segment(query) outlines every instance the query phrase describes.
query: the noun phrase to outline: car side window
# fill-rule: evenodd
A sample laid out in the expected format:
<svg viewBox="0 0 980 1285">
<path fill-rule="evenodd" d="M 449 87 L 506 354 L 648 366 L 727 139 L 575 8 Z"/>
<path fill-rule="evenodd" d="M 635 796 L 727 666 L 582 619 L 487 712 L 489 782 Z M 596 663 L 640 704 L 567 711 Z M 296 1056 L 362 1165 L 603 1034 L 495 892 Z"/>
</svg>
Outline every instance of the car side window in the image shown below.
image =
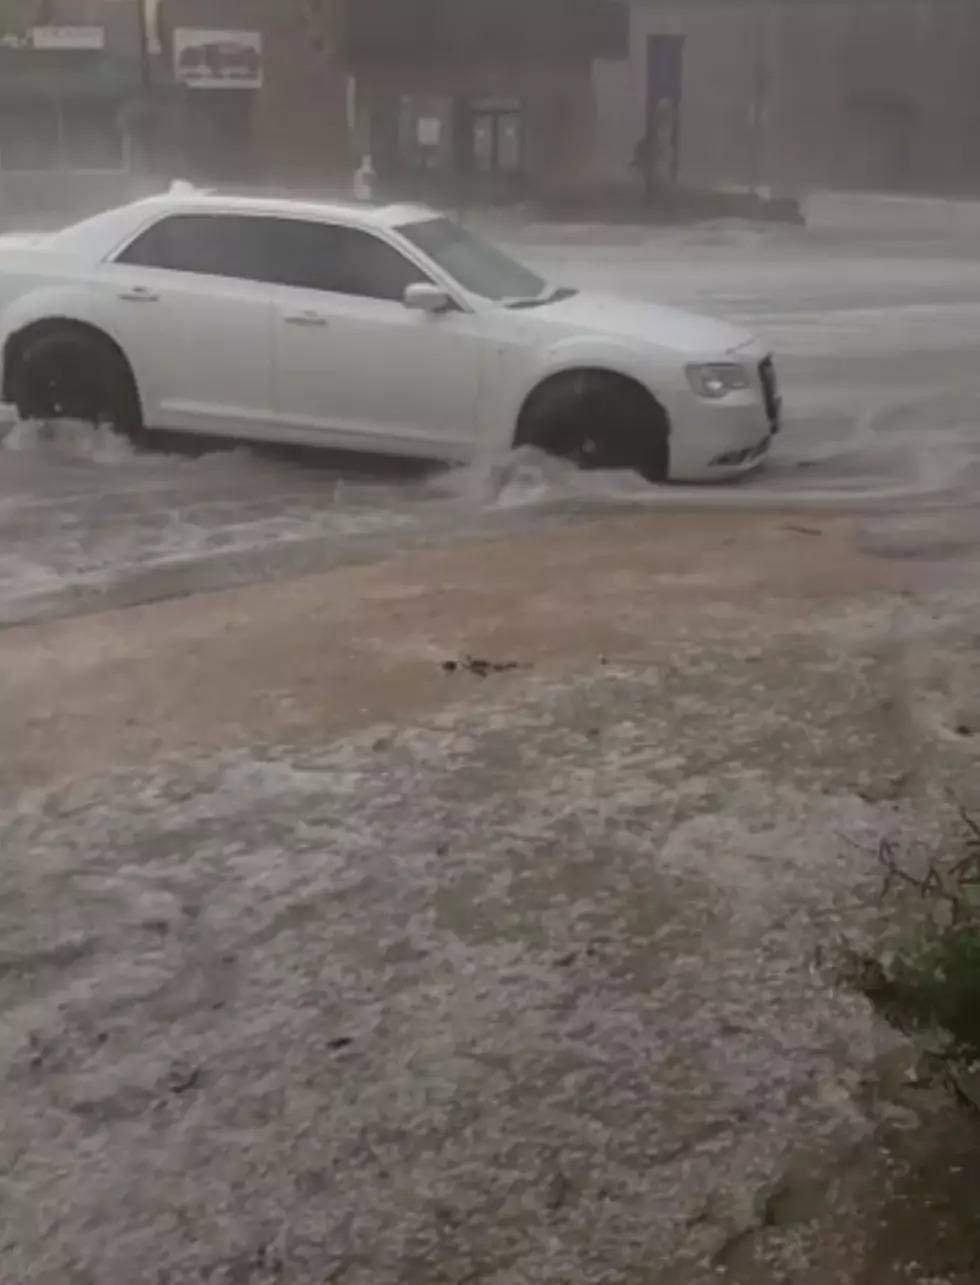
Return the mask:
<svg viewBox="0 0 980 1285">
<path fill-rule="evenodd" d="M 117 263 L 165 269 L 171 271 L 263 282 L 268 280 L 267 253 L 261 218 L 220 214 L 181 214 L 165 217 L 137 237 L 116 259 Z"/>
<path fill-rule="evenodd" d="M 273 279 L 280 285 L 388 301 L 402 301 L 408 285 L 431 280 L 426 274 L 398 250 L 370 232 L 326 223 L 286 219 L 270 220 L 270 260 Z"/>
</svg>

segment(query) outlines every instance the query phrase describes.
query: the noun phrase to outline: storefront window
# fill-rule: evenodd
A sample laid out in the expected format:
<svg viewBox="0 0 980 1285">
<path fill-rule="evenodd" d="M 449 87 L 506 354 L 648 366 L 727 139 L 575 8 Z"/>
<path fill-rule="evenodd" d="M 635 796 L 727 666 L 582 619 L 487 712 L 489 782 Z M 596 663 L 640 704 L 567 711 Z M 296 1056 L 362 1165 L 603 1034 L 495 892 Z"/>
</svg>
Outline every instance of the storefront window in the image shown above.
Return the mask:
<svg viewBox="0 0 980 1285">
<path fill-rule="evenodd" d="M 494 118 L 489 115 L 476 116 L 473 122 L 473 156 L 475 169 L 482 173 L 491 173 L 494 168 Z"/>
<path fill-rule="evenodd" d="M 60 162 L 62 168 L 79 171 L 115 171 L 125 168 L 125 137 L 120 125 L 119 110 L 114 104 L 99 104 L 74 105 L 70 110 L 63 111 Z"/>
<path fill-rule="evenodd" d="M 404 173 L 423 174 L 441 171 L 447 168 L 450 162 L 452 143 L 452 104 L 450 99 L 402 96 L 399 106 L 398 133 L 398 153 L 399 169 Z"/>
<path fill-rule="evenodd" d="M 37 103 L 0 105 L 0 169 L 11 171 L 37 171 L 57 168 L 59 164 L 59 145 L 60 131 L 59 108 L 57 103 L 46 101 Z"/>
<path fill-rule="evenodd" d="M 117 104 L 42 101 L 44 102 L 0 105 L 0 170 L 37 172 L 50 170 L 108 172 L 118 171 L 126 167 L 126 141 Z"/>
</svg>

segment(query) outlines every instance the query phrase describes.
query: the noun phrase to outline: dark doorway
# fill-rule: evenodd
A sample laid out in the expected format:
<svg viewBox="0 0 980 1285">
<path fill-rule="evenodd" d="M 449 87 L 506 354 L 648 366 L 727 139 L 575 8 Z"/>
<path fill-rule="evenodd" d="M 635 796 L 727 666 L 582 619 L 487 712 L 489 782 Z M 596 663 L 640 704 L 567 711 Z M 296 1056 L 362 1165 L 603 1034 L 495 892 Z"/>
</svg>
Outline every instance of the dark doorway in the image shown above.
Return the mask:
<svg viewBox="0 0 980 1285">
<path fill-rule="evenodd" d="M 682 100 L 684 37 L 672 35 L 651 35 L 647 40 L 646 93 L 646 131 L 638 161 L 646 179 L 648 191 L 662 192 L 676 186 L 679 172 L 680 121 Z"/>
<path fill-rule="evenodd" d="M 848 180 L 855 187 L 872 190 L 908 190 L 914 186 L 913 151 L 917 120 L 915 108 L 911 103 L 899 97 L 887 95 L 856 95 L 849 100 L 847 106 L 847 160 Z"/>
</svg>

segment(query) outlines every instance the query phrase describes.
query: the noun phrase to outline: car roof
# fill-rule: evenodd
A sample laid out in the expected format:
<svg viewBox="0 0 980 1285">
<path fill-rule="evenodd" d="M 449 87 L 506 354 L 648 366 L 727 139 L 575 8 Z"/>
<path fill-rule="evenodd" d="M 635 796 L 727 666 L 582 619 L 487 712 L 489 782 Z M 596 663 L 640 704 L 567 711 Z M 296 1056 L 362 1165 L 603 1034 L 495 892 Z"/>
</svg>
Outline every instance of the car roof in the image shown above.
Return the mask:
<svg viewBox="0 0 980 1285">
<path fill-rule="evenodd" d="M 48 249 L 94 261 L 102 260 L 149 222 L 169 214 L 204 212 L 262 214 L 274 217 L 335 221 L 357 227 L 395 228 L 440 217 L 440 212 L 422 205 L 402 204 L 375 205 L 361 202 L 332 201 L 276 194 L 265 191 L 259 194 L 199 190 L 186 183 L 174 183 L 169 191 L 146 197 L 94 215 L 54 233 L 47 244 Z"/>
<path fill-rule="evenodd" d="M 393 227 L 440 217 L 439 212 L 426 206 L 400 203 L 390 204 L 375 204 L 367 202 L 341 201 L 263 193 L 222 192 L 217 190 L 200 190 L 176 185 L 169 192 L 142 199 L 140 206 L 169 212 L 218 211 L 230 213 L 259 213 L 273 216 L 344 221 L 364 226 Z"/>
</svg>

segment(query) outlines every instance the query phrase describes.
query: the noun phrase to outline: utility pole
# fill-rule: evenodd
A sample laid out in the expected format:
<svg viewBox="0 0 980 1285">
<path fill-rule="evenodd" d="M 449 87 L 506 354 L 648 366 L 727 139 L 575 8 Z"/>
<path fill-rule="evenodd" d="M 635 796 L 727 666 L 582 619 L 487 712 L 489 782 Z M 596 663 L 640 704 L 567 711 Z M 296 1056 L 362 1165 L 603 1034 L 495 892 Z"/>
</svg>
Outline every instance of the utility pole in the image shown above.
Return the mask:
<svg viewBox="0 0 980 1285">
<path fill-rule="evenodd" d="M 759 52 L 757 64 L 754 70 L 754 78 L 752 100 L 750 108 L 751 143 L 751 189 L 758 196 L 762 187 L 765 168 L 765 150 L 769 111 L 771 72 L 766 52 L 763 47 Z"/>
<path fill-rule="evenodd" d="M 132 0 L 136 7 L 140 92 L 138 111 L 139 129 L 138 135 L 142 164 L 149 170 L 153 169 L 157 158 L 154 83 L 150 46 L 147 12 L 147 0 Z"/>
<path fill-rule="evenodd" d="M 150 56 L 149 35 L 146 0 L 133 0 L 136 6 L 139 49 L 140 77 L 141 85 L 145 98 L 149 102 L 153 86 L 152 66 Z"/>
<path fill-rule="evenodd" d="M 752 189 L 759 196 L 771 177 L 770 140 L 775 79 L 777 75 L 779 16 L 776 0 L 765 0 L 759 11 L 759 24 L 756 32 L 757 52 L 751 103 L 749 111 L 751 130 L 750 180 Z"/>
</svg>

